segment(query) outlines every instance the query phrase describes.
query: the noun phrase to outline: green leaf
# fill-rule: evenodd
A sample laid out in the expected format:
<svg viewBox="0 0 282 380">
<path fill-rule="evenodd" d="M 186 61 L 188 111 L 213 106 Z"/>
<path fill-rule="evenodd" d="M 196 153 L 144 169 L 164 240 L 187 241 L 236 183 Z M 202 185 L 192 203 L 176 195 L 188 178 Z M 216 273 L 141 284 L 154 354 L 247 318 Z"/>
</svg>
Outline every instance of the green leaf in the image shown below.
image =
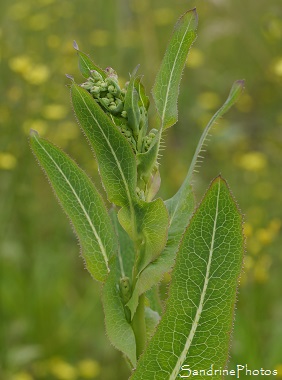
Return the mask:
<svg viewBox="0 0 282 380">
<path fill-rule="evenodd" d="M 235 103 L 238 99 L 242 92 L 244 87 L 244 80 L 237 80 L 233 85 L 230 91 L 229 95 L 227 99 L 223 105 L 215 114 L 211 119 L 207 125 L 201 137 L 195 152 L 189 169 L 185 179 L 183 183 L 177 193 L 170 199 L 165 201 L 166 206 L 169 212 L 171 223 L 171 227 L 176 230 L 176 234 L 178 229 L 182 229 L 183 225 L 185 227 L 184 219 L 183 218 L 186 213 L 187 202 L 189 195 L 192 191 L 191 184 L 193 173 L 197 170 L 195 169 L 200 161 L 202 163 L 203 156 L 200 154 L 205 151 L 203 149 L 206 140 L 212 127 L 216 121 L 226 113 Z"/>
<path fill-rule="evenodd" d="M 124 101 L 124 110 L 127 112 L 128 124 L 133 133 L 134 137 L 138 137 L 140 118 L 139 100 L 139 96 L 137 91 L 135 87 L 135 83 L 136 79 L 135 75 L 132 75 L 129 82 L 126 93 Z"/>
<path fill-rule="evenodd" d="M 75 113 L 83 131 L 86 135 L 92 146 L 98 162 L 101 177 L 110 202 L 120 206 L 128 207 L 132 213 L 135 194 L 137 178 L 136 162 L 134 154 L 128 142 L 88 92 L 76 84 L 72 84 L 71 88 L 72 100 Z"/>
<path fill-rule="evenodd" d="M 134 264 L 134 259 L 135 255 L 133 242 L 130 238 L 127 233 L 120 224 L 117 217 L 116 210 L 113 208 L 110 212 L 110 214 L 115 231 L 118 238 L 119 245 L 118 248 L 118 254 L 119 268 L 120 268 L 119 272 L 121 277 L 131 277 L 132 273 L 132 269 Z"/>
<path fill-rule="evenodd" d="M 80 71 L 83 76 L 88 79 L 90 77 L 91 73 L 92 70 L 96 70 L 99 74 L 100 73 L 103 78 L 106 78 L 106 74 L 101 68 L 94 64 L 92 60 L 84 53 L 80 51 L 76 41 L 74 41 L 73 46 L 74 48 L 77 52 L 79 58 L 78 62 Z"/>
<path fill-rule="evenodd" d="M 155 311 L 148 307 L 145 307 L 145 315 L 146 333 L 146 340 L 149 341 L 153 335 L 155 331 L 156 327 L 160 320 L 161 319 L 159 313 Z"/>
<path fill-rule="evenodd" d="M 168 237 L 166 245 L 163 251 L 156 260 L 150 263 L 140 274 L 138 278 L 131 298 L 127 304 L 131 311 L 134 312 L 139 296 L 150 289 L 161 281 L 163 277 L 163 275 L 171 270 L 175 261 L 175 257 L 181 238 L 188 224 L 195 206 L 195 199 L 191 188 L 186 195 L 186 199 L 183 198 L 182 206 L 177 214 L 174 214 L 173 218 L 170 218 L 170 225 L 168 231 Z M 168 209 L 168 210 L 170 214 L 170 209 Z"/>
<path fill-rule="evenodd" d="M 196 31 L 198 19 L 196 9 L 192 9 L 184 14 L 178 21 L 176 25 L 159 70 L 152 92 L 156 107 L 161 119 L 162 130 L 170 127 L 177 122 L 178 117 L 177 106 L 179 91 L 179 87 L 182 73 L 190 47 L 196 38 Z"/>
<path fill-rule="evenodd" d="M 224 180 L 218 177 L 213 182 L 187 228 L 178 252 L 175 266 L 172 273 L 172 278 L 165 312 L 155 334 L 149 343 L 144 354 L 140 359 L 131 380 L 172 380 L 176 379 L 183 365 L 188 365 L 192 370 L 207 369 L 213 364 L 215 369 L 225 368 L 227 359 L 234 314 L 234 308 L 238 278 L 240 274 L 242 263 L 244 239 L 242 233 L 242 218 Z M 213 379 L 222 379 L 222 376 L 214 375 Z"/>
<path fill-rule="evenodd" d="M 140 200 L 135 206 L 135 212 L 137 224 L 137 235 L 141 241 L 140 256 L 141 259 L 138 266 L 139 272 L 143 270 L 147 265 L 158 257 L 162 251 L 166 243 L 167 237 L 168 223 L 169 223 L 167 211 L 163 201 L 159 198 L 151 202 L 145 202 Z M 123 208 L 119 211 L 118 216 L 120 222 L 124 229 L 128 232 L 129 236 L 133 236 L 134 234 L 133 228 L 130 222 L 129 213 L 128 209 Z"/>
<path fill-rule="evenodd" d="M 121 299 L 119 288 L 119 277 L 117 269 L 118 264 L 114 259 L 110 273 L 103 287 L 102 300 L 104 309 L 106 330 L 109 339 L 114 346 L 115 347 L 126 355 L 130 362 L 132 367 L 136 367 L 136 345 L 134 332 L 129 322 L 127 321 L 124 310 L 124 306 Z"/>
<path fill-rule="evenodd" d="M 86 267 L 95 279 L 100 281 L 104 281 L 109 271 L 109 258 L 116 253 L 117 241 L 112 225 L 105 206 L 100 195 L 90 180 L 82 170 L 63 152 L 45 139 L 39 137 L 37 133 L 33 131 L 30 138 L 30 142 L 32 149 L 40 164 L 46 173 L 55 192 L 64 210 L 69 217 L 75 229 L 81 245 L 83 258 L 85 259 Z"/>
</svg>

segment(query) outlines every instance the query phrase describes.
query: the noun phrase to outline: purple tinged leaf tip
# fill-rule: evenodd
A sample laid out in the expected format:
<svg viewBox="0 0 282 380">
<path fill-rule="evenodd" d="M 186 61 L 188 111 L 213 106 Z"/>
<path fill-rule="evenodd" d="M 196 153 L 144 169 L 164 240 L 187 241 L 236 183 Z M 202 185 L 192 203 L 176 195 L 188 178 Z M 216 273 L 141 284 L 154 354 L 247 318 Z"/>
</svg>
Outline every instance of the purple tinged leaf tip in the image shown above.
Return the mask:
<svg viewBox="0 0 282 380">
<path fill-rule="evenodd" d="M 74 81 L 74 79 L 71 75 L 67 74 L 65 74 L 66 77 L 71 80 Z"/>
<path fill-rule="evenodd" d="M 73 44 L 73 48 L 78 51 L 79 51 L 79 48 L 77 43 L 74 39 Z"/>
<path fill-rule="evenodd" d="M 31 137 L 39 137 L 39 135 L 37 131 L 32 129 L 30 129 L 30 134 L 29 132 L 30 136 Z"/>
</svg>

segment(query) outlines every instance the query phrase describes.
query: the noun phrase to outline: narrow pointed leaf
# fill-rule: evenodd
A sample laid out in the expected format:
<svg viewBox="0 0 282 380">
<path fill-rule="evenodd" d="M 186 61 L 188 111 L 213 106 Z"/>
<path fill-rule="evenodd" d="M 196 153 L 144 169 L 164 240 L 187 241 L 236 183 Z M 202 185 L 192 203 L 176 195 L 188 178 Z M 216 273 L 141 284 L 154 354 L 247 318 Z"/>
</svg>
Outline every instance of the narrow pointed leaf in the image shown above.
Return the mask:
<svg viewBox="0 0 282 380">
<path fill-rule="evenodd" d="M 173 33 L 165 54 L 152 91 L 156 107 L 161 119 L 162 129 L 168 128 L 175 124 L 178 118 L 177 105 L 180 81 L 190 47 L 196 38 L 196 31 L 198 19 L 196 9 L 194 9 L 187 12 L 180 18 L 175 26 Z"/>
<path fill-rule="evenodd" d="M 45 139 L 39 137 L 37 133 L 33 132 L 30 138 L 30 142 L 32 149 L 40 164 L 46 173 L 55 192 L 64 210 L 69 217 L 75 229 L 81 245 L 82 253 L 87 268 L 94 278 L 100 281 L 104 281 L 109 271 L 109 260 L 112 255 L 116 253 L 117 241 L 112 225 L 105 206 L 100 195 L 90 180 L 74 161 L 69 158 L 66 154 Z"/>
<path fill-rule="evenodd" d="M 184 219 L 182 218 L 187 202 L 187 198 L 192 191 L 191 184 L 193 174 L 199 158 L 202 159 L 201 153 L 203 152 L 203 147 L 207 137 L 211 129 L 215 122 L 227 112 L 236 102 L 242 93 L 244 88 L 244 80 L 239 80 L 234 83 L 227 99 L 223 105 L 215 114 L 211 119 L 207 125 L 201 137 L 195 152 L 189 169 L 185 179 L 183 183 L 177 193 L 171 198 L 165 201 L 165 203 L 168 209 L 172 226 L 174 225 L 173 229 L 182 228 Z"/>
<path fill-rule="evenodd" d="M 104 78 L 106 78 L 106 74 L 101 68 L 94 64 L 94 62 L 90 59 L 88 55 L 80 51 L 78 46 L 76 42 L 74 40 L 73 46 L 74 48 L 77 52 L 79 58 L 78 61 L 79 68 L 81 73 L 85 78 L 89 78 L 92 70 L 95 70 L 100 73 L 100 75 Z"/>
<path fill-rule="evenodd" d="M 136 163 L 134 154 L 128 142 L 88 92 L 76 84 L 72 84 L 71 88 L 72 100 L 75 113 L 82 129 L 86 135 L 92 146 L 98 162 L 101 177 L 110 202 L 120 206 L 125 206 L 133 210 L 133 200 L 135 193 L 137 178 Z"/>
<path fill-rule="evenodd" d="M 124 306 L 121 299 L 119 288 L 119 276 L 117 272 L 118 263 L 114 262 L 109 275 L 103 287 L 102 299 L 105 316 L 106 331 L 110 341 L 115 347 L 126 355 L 133 367 L 136 365 L 136 348 L 135 335 L 129 322 L 127 321 L 124 310 Z"/>
<path fill-rule="evenodd" d="M 130 238 L 127 233 L 120 224 L 115 209 L 112 209 L 110 214 L 115 231 L 118 238 L 119 245 L 118 248 L 118 256 L 119 272 L 122 277 L 131 277 L 135 254 L 133 241 Z"/>
<path fill-rule="evenodd" d="M 132 131 L 134 136 L 136 137 L 138 136 L 140 119 L 139 98 L 138 92 L 137 91 L 135 87 L 135 83 L 136 79 L 135 75 L 132 75 L 129 82 L 126 93 L 124 101 L 124 110 L 127 112 L 128 124 Z"/>
<path fill-rule="evenodd" d="M 155 260 L 161 253 L 166 243 L 168 226 L 168 214 L 163 201 L 159 198 L 151 202 L 147 202 L 139 201 L 135 206 L 135 212 L 137 224 L 137 234 L 142 242 L 141 246 L 142 258 L 139 264 L 139 271 L 142 271 L 150 262 Z M 134 233 L 130 220 L 128 209 L 123 208 L 119 212 L 118 217 L 121 224 L 131 237 Z"/>
<path fill-rule="evenodd" d="M 227 360 L 234 314 L 234 307 L 238 278 L 241 270 L 243 251 L 242 218 L 224 180 L 218 177 L 213 182 L 198 209 L 192 218 L 181 243 L 173 270 L 166 310 L 158 327 L 145 352 L 139 361 L 136 370 L 130 380 L 175 380 L 180 372 L 183 365 L 189 366 L 191 370 L 208 369 L 214 364 L 214 369 L 224 368 Z M 223 379 L 219 374 L 211 377 L 216 380 Z"/>
<path fill-rule="evenodd" d="M 168 237 L 166 245 L 163 251 L 157 259 L 152 262 L 141 272 L 139 276 L 131 298 L 127 304 L 131 311 L 135 310 L 136 304 L 140 295 L 147 291 L 162 280 L 164 274 L 170 271 L 174 265 L 176 253 L 183 234 L 188 224 L 195 207 L 195 199 L 192 190 L 186 194 L 186 200 L 183 201 L 181 209 L 175 216 L 173 219 L 170 219 L 170 225 L 168 231 Z"/>
</svg>

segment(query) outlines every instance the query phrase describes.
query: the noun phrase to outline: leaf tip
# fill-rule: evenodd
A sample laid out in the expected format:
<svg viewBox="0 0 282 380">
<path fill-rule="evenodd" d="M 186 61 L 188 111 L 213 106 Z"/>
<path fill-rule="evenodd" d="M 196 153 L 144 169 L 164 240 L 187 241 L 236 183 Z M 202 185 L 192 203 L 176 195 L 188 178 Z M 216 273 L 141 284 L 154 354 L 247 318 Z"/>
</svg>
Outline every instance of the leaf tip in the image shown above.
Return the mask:
<svg viewBox="0 0 282 380">
<path fill-rule="evenodd" d="M 73 48 L 77 51 L 79 51 L 79 48 L 77 43 L 74 39 L 73 44 Z"/>
<path fill-rule="evenodd" d="M 65 74 L 65 76 L 69 79 L 74 82 L 74 78 L 69 74 Z"/>
<path fill-rule="evenodd" d="M 38 139 L 39 135 L 38 132 L 36 130 L 30 129 L 29 135 L 32 139 L 32 137 L 37 137 Z"/>
</svg>

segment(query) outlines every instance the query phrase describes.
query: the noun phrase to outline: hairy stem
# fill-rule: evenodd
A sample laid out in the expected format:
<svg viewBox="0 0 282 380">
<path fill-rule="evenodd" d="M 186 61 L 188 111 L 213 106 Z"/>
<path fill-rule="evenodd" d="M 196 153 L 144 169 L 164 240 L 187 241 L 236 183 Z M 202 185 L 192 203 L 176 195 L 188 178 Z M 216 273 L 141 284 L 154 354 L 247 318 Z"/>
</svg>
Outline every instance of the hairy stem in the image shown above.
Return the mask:
<svg viewBox="0 0 282 380">
<path fill-rule="evenodd" d="M 136 343 L 136 351 L 137 361 L 144 350 L 146 342 L 146 335 L 145 314 L 145 296 L 143 293 L 139 298 L 139 302 L 135 313 L 132 322 L 132 327 L 135 335 Z"/>
</svg>

